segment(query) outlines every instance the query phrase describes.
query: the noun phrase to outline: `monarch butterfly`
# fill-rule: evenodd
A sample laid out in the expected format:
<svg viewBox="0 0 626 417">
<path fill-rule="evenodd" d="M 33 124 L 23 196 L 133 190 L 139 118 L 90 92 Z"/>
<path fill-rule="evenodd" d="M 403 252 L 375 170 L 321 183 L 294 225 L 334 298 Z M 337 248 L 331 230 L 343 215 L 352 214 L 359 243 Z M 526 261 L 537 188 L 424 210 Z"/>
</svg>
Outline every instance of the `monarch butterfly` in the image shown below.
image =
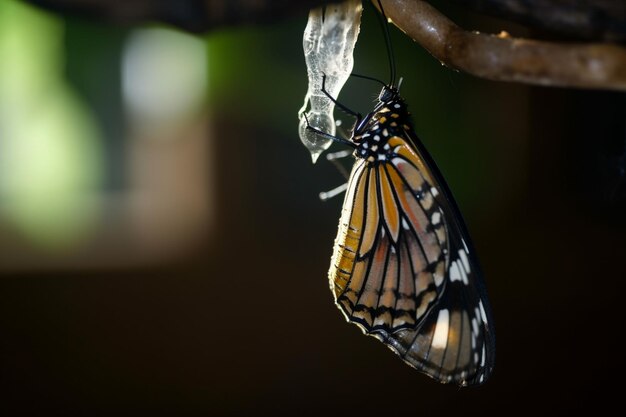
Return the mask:
<svg viewBox="0 0 626 417">
<path fill-rule="evenodd" d="M 494 364 L 495 340 L 493 322 L 478 263 L 461 215 L 440 172 L 415 133 L 406 104 L 395 85 L 395 73 L 388 30 L 384 24 L 392 75 L 389 84 L 383 84 L 375 109 L 364 117 L 342 105 L 327 93 L 322 82 L 322 91 L 342 109 L 357 118 L 350 139 L 335 137 L 308 125 L 308 129 L 354 148 L 355 161 L 348 182 L 329 272 L 330 285 L 336 303 L 348 321 L 356 324 L 364 333 L 380 340 L 411 366 L 442 383 L 452 383 L 462 386 L 482 384 L 490 375 Z M 382 16 L 386 18 L 379 1 Z"/>
</svg>

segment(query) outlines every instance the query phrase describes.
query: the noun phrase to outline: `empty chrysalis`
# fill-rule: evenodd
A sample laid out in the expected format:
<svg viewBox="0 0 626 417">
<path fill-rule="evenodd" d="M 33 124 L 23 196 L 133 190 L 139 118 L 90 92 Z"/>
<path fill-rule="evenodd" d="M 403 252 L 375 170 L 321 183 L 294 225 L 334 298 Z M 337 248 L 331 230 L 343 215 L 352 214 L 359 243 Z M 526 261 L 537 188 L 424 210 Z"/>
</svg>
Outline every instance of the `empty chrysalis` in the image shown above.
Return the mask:
<svg viewBox="0 0 626 417">
<path fill-rule="evenodd" d="M 325 9 L 319 8 L 311 10 L 303 38 L 303 45 L 308 77 L 308 89 L 303 106 L 299 111 L 299 135 L 301 140 L 310 152 L 314 163 L 321 153 L 331 145 L 332 140 L 321 137 L 307 128 L 307 118 L 310 125 L 322 131 L 335 134 L 335 121 L 333 116 L 334 104 L 321 90 L 323 76 L 325 75 L 325 88 L 331 96 L 336 97 L 347 80 L 353 68 L 353 52 L 359 31 L 362 9 L 361 1 L 350 0 L 343 3 L 327 5 Z"/>
</svg>

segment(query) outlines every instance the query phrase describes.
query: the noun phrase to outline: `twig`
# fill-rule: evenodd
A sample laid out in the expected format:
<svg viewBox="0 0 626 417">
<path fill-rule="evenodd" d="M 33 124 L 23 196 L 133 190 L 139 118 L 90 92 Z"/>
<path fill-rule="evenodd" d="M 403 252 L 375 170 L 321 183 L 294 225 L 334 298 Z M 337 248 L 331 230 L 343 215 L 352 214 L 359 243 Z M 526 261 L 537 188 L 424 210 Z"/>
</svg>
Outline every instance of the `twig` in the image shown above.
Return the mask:
<svg viewBox="0 0 626 417">
<path fill-rule="evenodd" d="M 540 28 L 551 33 L 556 33 L 570 37 L 574 39 L 617 42 L 626 42 L 626 2 L 613 0 L 471 0 L 446 0 L 482 14 L 495 16 L 533 28 Z"/>
<path fill-rule="evenodd" d="M 501 81 L 511 81 L 543 85 L 598 89 L 626 90 L 626 48 L 606 43 L 556 43 L 524 39 L 514 38 L 505 33 L 498 35 L 491 35 L 465 31 L 423 0 L 382 0 L 385 12 L 395 25 L 430 52 L 435 57 L 447 66 L 481 77 Z"/>
</svg>

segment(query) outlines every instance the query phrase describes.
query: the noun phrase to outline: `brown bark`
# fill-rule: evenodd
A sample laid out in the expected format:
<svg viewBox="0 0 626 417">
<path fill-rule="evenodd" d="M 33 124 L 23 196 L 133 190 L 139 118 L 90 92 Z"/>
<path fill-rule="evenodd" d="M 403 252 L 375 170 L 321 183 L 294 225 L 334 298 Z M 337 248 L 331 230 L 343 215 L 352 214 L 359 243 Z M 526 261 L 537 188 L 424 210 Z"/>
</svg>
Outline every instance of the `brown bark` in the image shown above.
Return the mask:
<svg viewBox="0 0 626 417">
<path fill-rule="evenodd" d="M 387 15 L 397 26 L 425 48 L 445 65 L 480 77 L 501 81 L 512 81 L 533 84 L 582 88 L 626 90 L 626 48 L 618 45 L 606 43 L 558 43 L 512 38 L 505 33 L 494 35 L 465 31 L 439 12 L 427 2 L 419 0 L 383 0 L 383 6 Z"/>
<path fill-rule="evenodd" d="M 532 28 L 540 29 L 578 39 L 589 40 L 600 40 L 616 42 L 626 42 L 626 2 L 618 0 L 447 0 L 477 12 L 499 17 L 507 20 L 520 23 Z"/>
</svg>

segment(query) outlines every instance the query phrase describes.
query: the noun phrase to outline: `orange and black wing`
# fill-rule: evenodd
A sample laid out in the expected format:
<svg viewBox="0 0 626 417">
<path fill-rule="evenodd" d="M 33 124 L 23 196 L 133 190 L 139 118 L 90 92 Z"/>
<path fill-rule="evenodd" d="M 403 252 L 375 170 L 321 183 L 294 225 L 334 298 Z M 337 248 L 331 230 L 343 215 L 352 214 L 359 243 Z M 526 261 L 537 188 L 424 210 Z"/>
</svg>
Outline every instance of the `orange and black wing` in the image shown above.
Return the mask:
<svg viewBox="0 0 626 417">
<path fill-rule="evenodd" d="M 479 269 L 461 217 L 441 176 L 424 149 L 416 147 L 409 138 L 410 132 L 405 132 L 407 139 L 396 135 L 387 141 L 392 151 L 378 160 L 357 159 L 350 177 L 329 274 L 331 288 L 337 304 L 348 320 L 358 325 L 365 333 L 376 337 L 398 354 L 405 362 L 441 382 L 462 385 L 481 384 L 489 375 L 493 365 L 493 327 Z"/>
</svg>

